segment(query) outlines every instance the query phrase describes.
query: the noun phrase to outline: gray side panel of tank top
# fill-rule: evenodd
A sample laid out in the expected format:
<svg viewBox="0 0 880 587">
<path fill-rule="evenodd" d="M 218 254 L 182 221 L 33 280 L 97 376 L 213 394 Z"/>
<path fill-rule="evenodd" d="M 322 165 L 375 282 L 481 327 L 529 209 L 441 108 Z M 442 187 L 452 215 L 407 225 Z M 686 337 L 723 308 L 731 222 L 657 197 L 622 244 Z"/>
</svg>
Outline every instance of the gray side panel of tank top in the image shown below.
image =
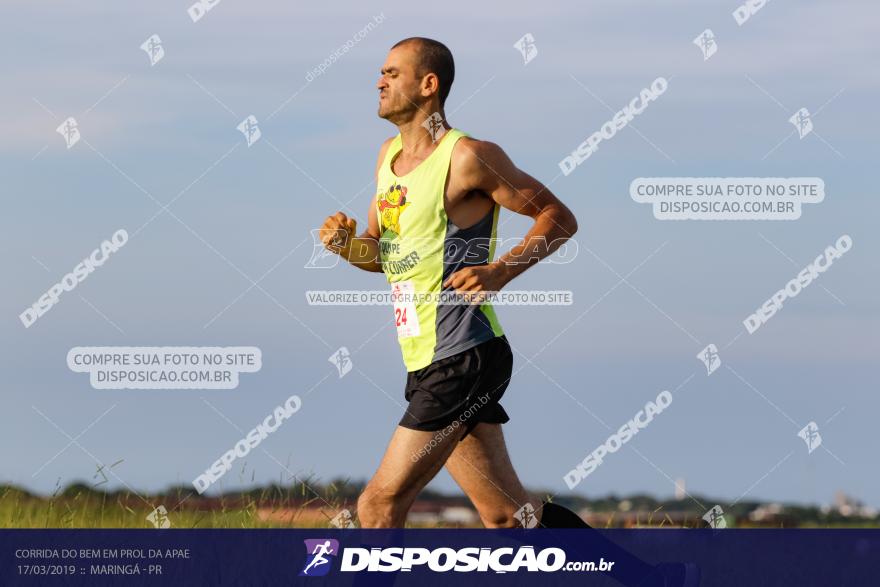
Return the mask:
<svg viewBox="0 0 880 587">
<path fill-rule="evenodd" d="M 436 323 L 436 342 L 433 360 L 438 360 L 469 348 L 494 337 L 494 333 L 487 317 L 477 306 L 445 304 L 437 306 Z M 456 271 L 469 266 L 484 265 L 488 263 L 494 213 L 494 208 L 473 226 L 463 230 L 448 220 L 443 253 L 443 282 Z M 452 291 L 452 288 L 443 288 L 443 291 Z"/>
</svg>

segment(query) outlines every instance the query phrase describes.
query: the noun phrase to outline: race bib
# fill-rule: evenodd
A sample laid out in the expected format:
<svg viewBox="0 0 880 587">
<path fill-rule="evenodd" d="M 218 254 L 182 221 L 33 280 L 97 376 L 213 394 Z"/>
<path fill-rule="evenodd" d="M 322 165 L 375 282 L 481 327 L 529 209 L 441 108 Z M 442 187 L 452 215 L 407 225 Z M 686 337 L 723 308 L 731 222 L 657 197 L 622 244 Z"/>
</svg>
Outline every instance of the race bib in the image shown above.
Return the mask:
<svg viewBox="0 0 880 587">
<path fill-rule="evenodd" d="M 415 287 L 411 280 L 395 282 L 392 286 L 392 298 L 394 309 L 394 317 L 398 338 L 402 338 L 416 336 L 420 335 L 420 327 L 415 302 Z"/>
</svg>

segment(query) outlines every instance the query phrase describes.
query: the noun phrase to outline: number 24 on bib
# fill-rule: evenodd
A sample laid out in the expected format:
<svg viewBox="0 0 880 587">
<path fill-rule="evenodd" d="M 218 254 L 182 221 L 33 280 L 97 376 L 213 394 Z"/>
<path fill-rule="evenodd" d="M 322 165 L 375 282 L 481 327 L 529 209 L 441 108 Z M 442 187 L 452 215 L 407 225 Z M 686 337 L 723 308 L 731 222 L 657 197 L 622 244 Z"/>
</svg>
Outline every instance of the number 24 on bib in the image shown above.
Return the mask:
<svg viewBox="0 0 880 587">
<path fill-rule="evenodd" d="M 402 338 L 416 336 L 420 335 L 420 327 L 415 302 L 415 289 L 412 281 L 407 280 L 392 284 L 392 298 L 394 309 L 394 315 L 398 338 Z"/>
</svg>

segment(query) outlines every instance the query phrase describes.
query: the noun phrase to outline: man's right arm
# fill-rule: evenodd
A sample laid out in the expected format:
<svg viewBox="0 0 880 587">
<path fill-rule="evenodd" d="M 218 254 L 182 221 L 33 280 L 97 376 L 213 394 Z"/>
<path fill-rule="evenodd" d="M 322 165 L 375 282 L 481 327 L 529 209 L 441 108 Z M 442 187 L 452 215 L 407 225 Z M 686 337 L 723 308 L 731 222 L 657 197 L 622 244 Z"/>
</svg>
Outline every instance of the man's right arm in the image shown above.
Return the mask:
<svg viewBox="0 0 880 587">
<path fill-rule="evenodd" d="M 368 223 L 367 230 L 360 235 L 351 239 L 351 244 L 340 252 L 340 255 L 355 267 L 372 272 L 382 272 L 379 253 L 379 233 L 376 210 L 376 196 L 374 195 L 371 201 L 371 205 L 368 214 Z M 352 220 L 353 228 L 356 226 L 356 221 Z"/>
</svg>

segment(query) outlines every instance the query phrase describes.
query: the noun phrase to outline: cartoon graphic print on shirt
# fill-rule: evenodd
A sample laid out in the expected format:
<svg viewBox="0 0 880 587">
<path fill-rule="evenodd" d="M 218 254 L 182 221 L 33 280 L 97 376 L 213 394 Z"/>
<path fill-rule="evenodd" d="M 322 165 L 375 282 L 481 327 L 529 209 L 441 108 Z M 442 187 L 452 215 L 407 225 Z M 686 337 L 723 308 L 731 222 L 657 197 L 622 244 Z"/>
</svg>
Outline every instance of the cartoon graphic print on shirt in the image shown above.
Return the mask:
<svg viewBox="0 0 880 587">
<path fill-rule="evenodd" d="M 401 213 L 411 204 L 406 200 L 407 188 L 398 184 L 392 184 L 386 192 L 378 196 L 378 206 L 381 219 L 381 223 L 383 231 L 387 228 L 400 235 L 400 226 L 399 221 Z"/>
</svg>

